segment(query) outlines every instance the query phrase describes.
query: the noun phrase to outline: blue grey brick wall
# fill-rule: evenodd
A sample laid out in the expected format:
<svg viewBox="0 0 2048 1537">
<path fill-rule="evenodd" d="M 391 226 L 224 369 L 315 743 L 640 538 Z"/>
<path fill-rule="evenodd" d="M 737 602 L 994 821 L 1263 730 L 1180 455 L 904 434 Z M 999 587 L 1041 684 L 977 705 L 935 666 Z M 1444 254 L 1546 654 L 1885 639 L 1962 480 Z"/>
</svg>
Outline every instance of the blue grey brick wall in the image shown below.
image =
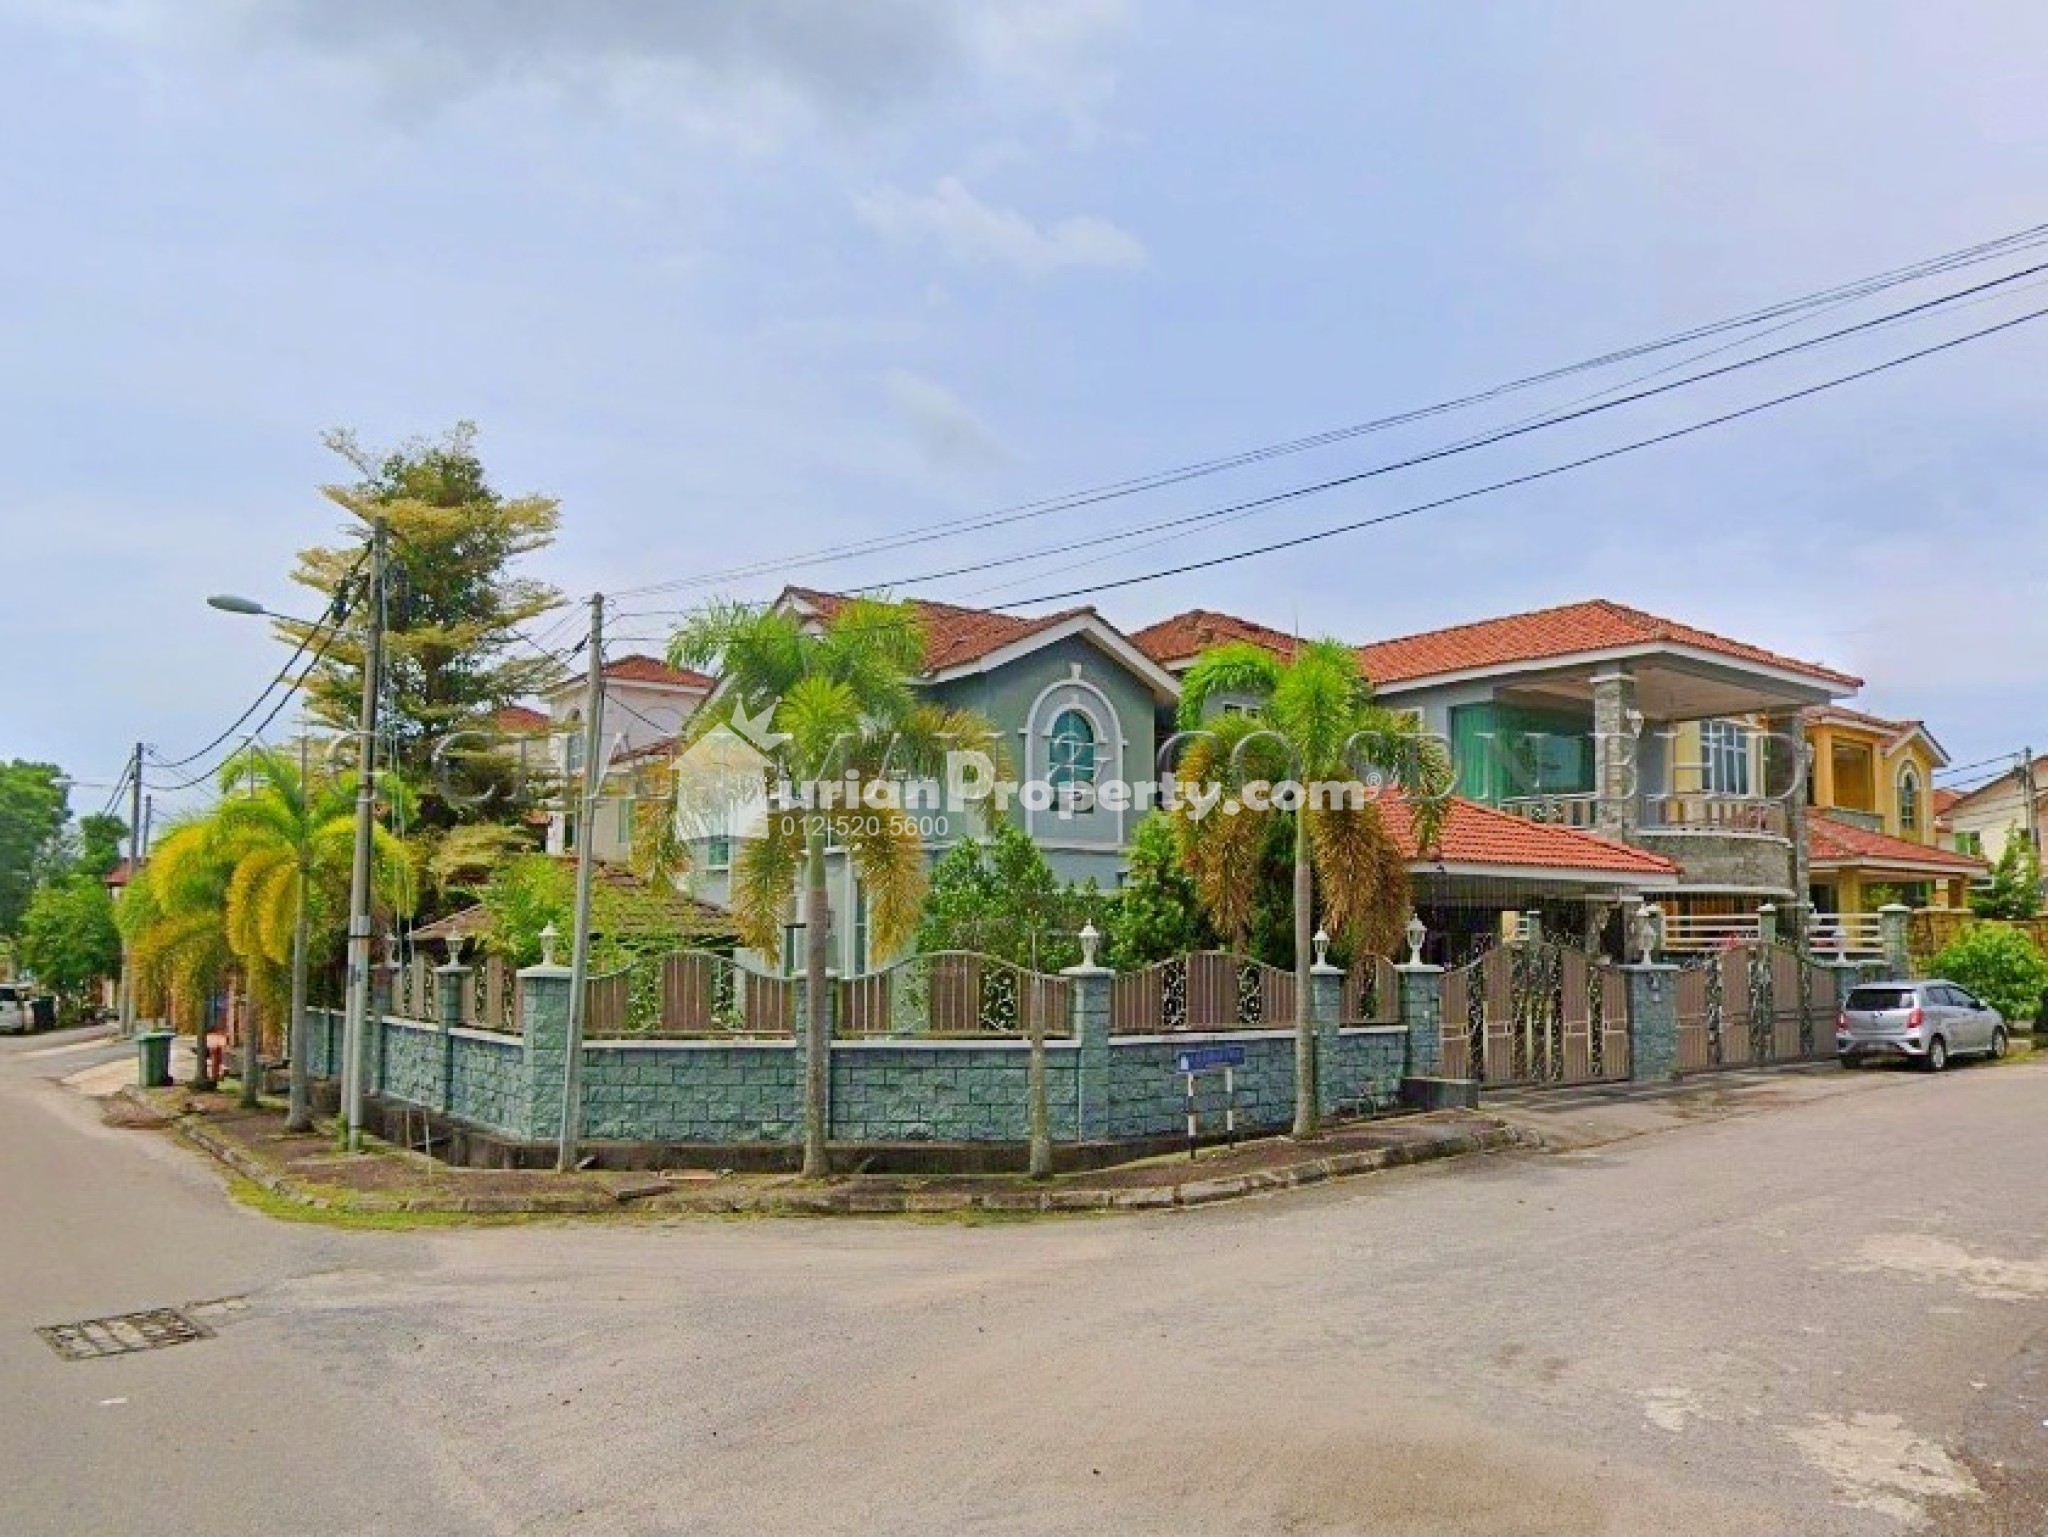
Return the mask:
<svg viewBox="0 0 2048 1537">
<path fill-rule="evenodd" d="M 582 1079 L 584 1135 L 596 1140 L 629 1140 L 739 1142 L 793 1142 L 801 1135 L 802 1055 L 796 1044 L 732 1045 L 672 1044 L 586 1047 Z"/>
<path fill-rule="evenodd" d="M 460 1119 L 510 1135 L 521 1135 L 519 1116 L 525 1090 L 524 1046 L 518 1037 L 481 1035 L 458 1031 L 453 1033 L 450 1067 L 449 1112 Z"/>
<path fill-rule="evenodd" d="M 802 1052 L 798 1043 L 713 1043 L 699 1042 L 591 1043 L 584 1051 L 584 1134 L 595 1140 L 752 1143 L 796 1141 L 801 1134 Z M 1023 1142 L 1029 1137 L 1028 1046 L 1023 1041 L 978 1043 L 836 1042 L 833 1053 L 832 1136 L 850 1142 L 914 1141 Z M 1175 1135 L 1185 1127 L 1184 1077 L 1175 1070 L 1180 1050 L 1217 1041 L 1241 1042 L 1249 1060 L 1235 1075 L 1239 1126 L 1246 1130 L 1283 1128 L 1292 1121 L 1295 1071 L 1291 1030 L 1051 1043 L 1047 1049 L 1048 1109 L 1054 1141 Z M 382 1032 L 381 1063 L 386 1097 L 445 1111 L 462 1121 L 512 1137 L 545 1140 L 554 1135 L 562 1069 L 552 977 L 533 978 L 539 1040 L 390 1019 Z M 1324 1091 L 1340 1109 L 1386 1103 L 1396 1096 L 1404 1065 L 1405 1031 L 1397 1027 L 1351 1027 L 1324 1034 Z M 316 1073 L 329 1070 L 339 1053 L 340 1015 L 324 1010 L 315 1016 L 313 1060 Z M 1206 1126 L 1222 1129 L 1223 1077 L 1213 1073 L 1197 1079 Z"/>
<path fill-rule="evenodd" d="M 1324 1086 L 1329 1098 L 1344 1112 L 1388 1104 L 1397 1099 L 1407 1057 L 1407 1031 L 1401 1026 L 1352 1027 L 1339 1031 L 1334 1054 L 1335 1072 Z"/>
<path fill-rule="evenodd" d="M 440 1109 L 440 1065 L 444 1044 L 441 1032 L 435 1026 L 388 1018 L 380 1035 L 380 1069 L 378 1081 L 385 1097 L 435 1109 Z"/>
<path fill-rule="evenodd" d="M 840 1140 L 1024 1142 L 1029 1136 L 1028 1046 L 1020 1043 L 987 1046 L 867 1045 L 837 1047 L 833 1056 L 832 1135 Z M 1076 1120 L 1076 1050 L 1070 1045 L 1047 1046 L 1047 1115 L 1054 1140 L 1074 1140 Z"/>
<path fill-rule="evenodd" d="M 1185 1128 L 1185 1079 L 1176 1069 L 1176 1054 L 1189 1047 L 1226 1039 L 1244 1043 L 1248 1062 L 1234 1072 L 1239 1128 L 1273 1128 L 1291 1125 L 1294 1102 L 1294 1037 L 1292 1031 L 1270 1031 L 1255 1037 L 1194 1035 L 1164 1040 L 1115 1040 L 1110 1047 L 1108 1133 L 1111 1140 L 1175 1132 Z M 1197 1075 L 1197 1104 L 1207 1123 L 1221 1130 L 1225 1096 L 1221 1072 Z"/>
</svg>

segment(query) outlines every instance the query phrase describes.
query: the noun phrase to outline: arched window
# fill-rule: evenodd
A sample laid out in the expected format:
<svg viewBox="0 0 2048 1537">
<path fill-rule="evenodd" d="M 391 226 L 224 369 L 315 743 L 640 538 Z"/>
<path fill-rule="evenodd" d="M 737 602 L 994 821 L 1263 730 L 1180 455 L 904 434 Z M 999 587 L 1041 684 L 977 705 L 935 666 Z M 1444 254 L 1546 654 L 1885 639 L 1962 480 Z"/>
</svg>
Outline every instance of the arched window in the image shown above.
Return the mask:
<svg viewBox="0 0 2048 1537">
<path fill-rule="evenodd" d="M 1920 786 L 1917 771 L 1909 766 L 1901 770 L 1898 781 L 1898 811 L 1901 830 L 1909 832 L 1916 831 L 1919 823 Z"/>
<path fill-rule="evenodd" d="M 1054 718 L 1050 733 L 1048 780 L 1051 785 L 1062 788 L 1093 786 L 1097 771 L 1097 753 L 1094 727 L 1086 714 L 1076 709 L 1065 709 Z"/>
</svg>

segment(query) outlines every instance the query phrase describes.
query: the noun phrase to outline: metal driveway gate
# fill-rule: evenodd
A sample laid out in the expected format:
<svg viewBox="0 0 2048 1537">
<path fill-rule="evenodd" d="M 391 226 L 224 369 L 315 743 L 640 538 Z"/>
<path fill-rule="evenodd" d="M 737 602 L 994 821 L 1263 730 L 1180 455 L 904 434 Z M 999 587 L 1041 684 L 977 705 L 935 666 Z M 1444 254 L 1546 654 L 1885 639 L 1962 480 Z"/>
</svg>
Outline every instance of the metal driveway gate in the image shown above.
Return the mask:
<svg viewBox="0 0 2048 1537">
<path fill-rule="evenodd" d="M 1489 1084 L 1573 1084 L 1625 1080 L 1631 1075 L 1625 989 L 1611 965 L 1588 952 L 1549 941 L 1511 943 L 1491 950 L 1472 963 L 1444 974 L 1440 1060 L 1446 1076 L 1471 1078 Z"/>
<path fill-rule="evenodd" d="M 1786 945 L 1753 941 L 1729 946 L 1681 969 L 1676 980 L 1678 1070 L 1685 1072 L 1826 1058 L 1833 1054 L 1832 1030 L 1824 1027 L 1833 1005 L 1833 984 L 1821 975 L 1826 967 Z"/>
</svg>

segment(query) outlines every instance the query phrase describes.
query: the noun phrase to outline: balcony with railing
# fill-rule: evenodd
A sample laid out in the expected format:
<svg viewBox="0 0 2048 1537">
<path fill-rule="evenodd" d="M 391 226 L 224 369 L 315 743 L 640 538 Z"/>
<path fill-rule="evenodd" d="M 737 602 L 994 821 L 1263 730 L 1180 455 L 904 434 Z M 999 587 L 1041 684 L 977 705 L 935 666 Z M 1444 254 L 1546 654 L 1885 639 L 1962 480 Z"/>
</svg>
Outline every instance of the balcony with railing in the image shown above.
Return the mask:
<svg viewBox="0 0 2048 1537">
<path fill-rule="evenodd" d="M 1788 820 L 1783 802 L 1763 797 L 1710 794 L 1657 794 L 1626 802 L 1619 808 L 1623 815 L 1603 819 L 1601 798 L 1593 791 L 1509 796 L 1499 801 L 1500 809 L 1535 823 L 1587 830 L 1626 825 L 1650 838 L 1662 833 L 1744 834 L 1784 838 L 1787 834 Z"/>
</svg>

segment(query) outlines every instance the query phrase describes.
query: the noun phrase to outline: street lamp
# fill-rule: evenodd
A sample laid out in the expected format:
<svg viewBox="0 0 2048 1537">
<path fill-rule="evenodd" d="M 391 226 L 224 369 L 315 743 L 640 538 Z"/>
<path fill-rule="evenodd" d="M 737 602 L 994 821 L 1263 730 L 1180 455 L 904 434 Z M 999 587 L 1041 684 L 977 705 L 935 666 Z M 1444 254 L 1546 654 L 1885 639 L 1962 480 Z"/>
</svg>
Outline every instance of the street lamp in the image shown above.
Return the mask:
<svg viewBox="0 0 2048 1537">
<path fill-rule="evenodd" d="M 358 726 L 359 764 L 351 877 L 350 915 L 347 940 L 348 980 L 344 1025 L 342 1096 L 347 1151 L 360 1152 L 370 1004 L 370 973 L 372 966 L 371 863 L 375 808 L 375 756 L 379 683 L 383 664 L 383 616 L 388 526 L 381 516 L 373 524 L 368 555 L 367 620 Z M 307 623 L 274 614 L 252 600 L 228 593 L 207 598 L 209 605 L 224 612 L 280 618 L 291 623 Z"/>
</svg>

